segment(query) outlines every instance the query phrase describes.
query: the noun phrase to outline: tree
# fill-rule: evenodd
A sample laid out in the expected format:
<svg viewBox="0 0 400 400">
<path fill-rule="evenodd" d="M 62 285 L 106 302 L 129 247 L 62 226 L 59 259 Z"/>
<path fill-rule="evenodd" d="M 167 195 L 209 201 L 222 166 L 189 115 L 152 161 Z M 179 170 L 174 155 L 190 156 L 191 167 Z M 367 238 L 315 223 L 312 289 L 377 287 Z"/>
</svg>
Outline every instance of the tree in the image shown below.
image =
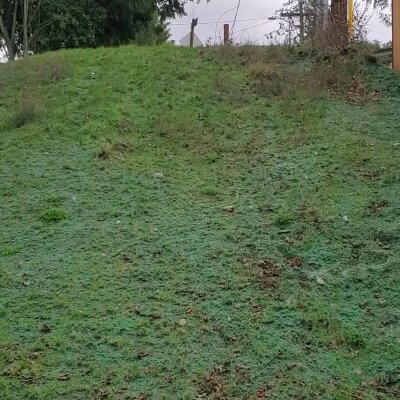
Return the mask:
<svg viewBox="0 0 400 400">
<path fill-rule="evenodd" d="M 23 53 L 24 57 L 28 56 L 29 51 L 28 34 L 28 25 L 29 5 L 29 0 L 23 0 Z"/>
<path fill-rule="evenodd" d="M 30 23 L 30 49 L 35 53 L 64 48 L 91 47 L 98 45 L 97 38 L 100 34 L 106 15 L 106 10 L 99 5 L 97 1 L 93 0 L 41 0 L 38 11 Z"/>
<path fill-rule="evenodd" d="M 87 47 L 93 47 L 103 45 L 116 45 L 136 40 L 145 42 L 147 37 L 150 42 L 157 43 L 164 41 L 168 38 L 168 30 L 165 19 L 184 14 L 184 5 L 189 1 L 200 1 L 198 0 L 0 0 L 0 43 L 5 47 L 9 60 L 13 60 L 18 52 L 26 56 L 29 51 L 40 52 L 64 48 Z"/>
<path fill-rule="evenodd" d="M 277 13 L 277 17 L 280 21 L 280 28 L 278 32 L 281 35 L 287 35 L 289 44 L 295 44 L 299 42 L 300 32 L 298 25 L 300 10 L 300 3 L 302 3 L 302 9 L 305 15 L 302 28 L 306 35 L 311 38 L 316 31 L 316 28 L 321 27 L 318 18 L 321 14 L 323 0 L 286 0 L 282 8 Z M 377 11 L 383 22 L 390 25 L 390 16 L 385 13 L 389 4 L 389 0 L 361 0 L 355 3 L 356 14 L 355 15 L 355 22 L 358 26 L 357 33 L 353 39 L 361 39 L 365 37 L 366 33 L 366 26 L 371 15 L 369 11 L 371 7 Z M 340 34 L 343 40 L 347 41 L 347 29 L 346 10 L 339 7 L 347 3 L 337 0 L 331 0 L 331 18 L 336 21 L 336 29 L 342 29 Z M 334 29 L 332 23 L 328 26 L 331 31 Z M 342 14 L 344 18 L 337 18 Z M 285 17 L 281 17 L 282 13 Z"/>
<path fill-rule="evenodd" d="M 9 61 L 14 61 L 17 51 L 17 36 L 16 32 L 17 28 L 18 4 L 18 0 L 0 0 L 0 34 L 1 32 L 0 41 L 0 45 L 3 44 L 0 48 L 3 47 L 5 48 L 7 57 Z"/>
<path fill-rule="evenodd" d="M 286 0 L 282 8 L 277 11 L 277 18 L 280 22 L 279 34 L 287 36 L 286 41 L 289 45 L 297 44 L 314 35 L 318 25 L 322 23 L 323 18 L 326 13 L 326 3 L 322 0 Z"/>
</svg>

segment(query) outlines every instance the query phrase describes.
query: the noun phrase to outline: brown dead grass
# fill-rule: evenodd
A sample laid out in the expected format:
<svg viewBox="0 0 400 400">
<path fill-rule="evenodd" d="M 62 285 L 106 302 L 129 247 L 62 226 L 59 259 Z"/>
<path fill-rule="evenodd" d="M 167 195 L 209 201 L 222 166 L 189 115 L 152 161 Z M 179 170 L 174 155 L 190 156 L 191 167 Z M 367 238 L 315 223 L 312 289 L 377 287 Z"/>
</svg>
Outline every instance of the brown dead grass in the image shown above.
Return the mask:
<svg viewBox="0 0 400 400">
<path fill-rule="evenodd" d="M 128 155 L 132 152 L 132 145 L 126 141 L 121 140 L 113 143 L 107 142 L 102 144 L 98 150 L 96 154 L 97 158 L 104 160 L 119 159 Z"/>
<path fill-rule="evenodd" d="M 250 258 L 244 260 L 244 265 L 250 270 L 250 274 L 254 277 L 255 282 L 264 290 L 273 291 L 279 286 L 281 276 L 281 272 L 277 265 L 273 261 L 269 259 L 256 259 Z"/>
<path fill-rule="evenodd" d="M 217 365 L 213 367 L 211 371 L 206 374 L 203 378 L 200 384 L 200 394 L 201 398 L 212 400 L 221 400 L 225 399 L 225 384 L 223 376 L 224 370 L 222 366 Z"/>
<path fill-rule="evenodd" d="M 324 31 L 319 37 L 309 43 L 307 48 L 293 49 L 283 46 L 227 46 L 213 47 L 202 51 L 224 65 L 239 64 L 244 66 L 248 69 L 249 86 L 253 92 L 260 96 L 286 99 L 291 98 L 314 98 L 329 93 L 342 98 L 349 102 L 359 104 L 379 100 L 379 94 L 375 91 L 371 90 L 366 83 L 362 70 L 367 55 L 361 46 L 348 50 L 343 44 L 336 48 L 332 43 L 337 44 L 337 40 L 331 43 L 331 37 Z M 221 79 L 216 79 L 216 90 L 221 89 Z M 311 61 L 308 67 L 301 64 L 301 60 Z"/>
</svg>

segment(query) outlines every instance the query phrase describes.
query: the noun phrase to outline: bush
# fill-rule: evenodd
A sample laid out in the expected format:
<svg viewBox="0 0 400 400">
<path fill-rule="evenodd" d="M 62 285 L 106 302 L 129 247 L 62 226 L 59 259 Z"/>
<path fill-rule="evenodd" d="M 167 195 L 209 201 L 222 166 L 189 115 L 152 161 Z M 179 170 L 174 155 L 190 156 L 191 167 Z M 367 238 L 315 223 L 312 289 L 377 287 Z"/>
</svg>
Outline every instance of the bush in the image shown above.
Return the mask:
<svg viewBox="0 0 400 400">
<path fill-rule="evenodd" d="M 361 103 L 375 100 L 379 97 L 376 91 L 370 89 L 365 72 L 368 55 L 368 47 L 363 44 L 353 44 L 350 48 L 347 42 L 336 47 L 330 45 L 329 35 L 317 37 L 298 48 L 290 48 L 286 46 L 275 46 L 263 47 L 246 45 L 241 47 L 229 46 L 218 47 L 202 50 L 213 57 L 219 62 L 225 64 L 239 64 L 247 68 L 250 80 L 249 84 L 254 93 L 262 97 L 299 98 L 312 98 L 319 97 L 325 93 L 334 94 L 352 102 Z M 222 86 L 219 79 L 216 86 Z"/>
<path fill-rule="evenodd" d="M 31 94 L 25 92 L 25 95 L 23 95 L 17 107 L 17 109 L 11 117 L 9 125 L 13 128 L 17 129 L 21 127 L 26 125 L 34 120 L 37 114 L 37 104 Z"/>
</svg>

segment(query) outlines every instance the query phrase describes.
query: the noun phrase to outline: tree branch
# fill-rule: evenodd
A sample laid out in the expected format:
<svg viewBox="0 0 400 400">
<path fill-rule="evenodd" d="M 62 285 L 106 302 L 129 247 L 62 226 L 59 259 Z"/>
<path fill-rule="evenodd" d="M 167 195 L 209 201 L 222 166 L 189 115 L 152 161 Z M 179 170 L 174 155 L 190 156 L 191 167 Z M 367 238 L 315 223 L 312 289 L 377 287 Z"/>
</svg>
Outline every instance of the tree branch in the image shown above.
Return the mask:
<svg viewBox="0 0 400 400">
<path fill-rule="evenodd" d="M 0 30 L 4 39 L 5 43 L 6 41 L 6 45 L 8 48 L 11 42 L 9 34 L 4 24 L 3 18 L 1 14 L 0 15 Z"/>
<path fill-rule="evenodd" d="M 13 42 L 15 41 L 15 37 L 16 23 L 17 17 L 18 1 L 15 1 L 14 5 L 13 18 L 12 23 L 11 38 Z"/>
<path fill-rule="evenodd" d="M 39 0 L 37 5 L 29 20 L 29 24 L 31 24 L 39 10 L 41 5 L 42 0 Z"/>
</svg>

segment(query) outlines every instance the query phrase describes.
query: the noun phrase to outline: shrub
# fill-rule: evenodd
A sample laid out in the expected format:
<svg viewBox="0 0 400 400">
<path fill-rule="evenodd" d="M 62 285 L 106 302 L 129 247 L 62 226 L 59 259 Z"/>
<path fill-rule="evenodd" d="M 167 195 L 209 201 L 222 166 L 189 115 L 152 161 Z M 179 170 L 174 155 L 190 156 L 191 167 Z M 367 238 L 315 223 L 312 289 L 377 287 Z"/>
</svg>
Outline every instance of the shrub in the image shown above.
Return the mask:
<svg viewBox="0 0 400 400">
<path fill-rule="evenodd" d="M 240 46 L 218 46 L 202 49 L 201 53 L 215 59 L 219 63 L 225 65 L 242 65 L 249 70 L 250 88 L 259 96 L 271 97 L 294 98 L 304 97 L 315 98 L 327 93 L 338 95 L 351 102 L 362 103 L 375 100 L 379 97 L 377 92 L 371 89 L 365 73 L 366 67 L 371 51 L 371 46 L 363 41 L 363 35 L 358 33 L 362 30 L 362 21 L 355 25 L 355 34 L 353 43 L 349 43 L 347 31 L 347 26 L 342 23 L 328 19 L 325 23 L 318 27 L 312 35 L 300 45 L 296 47 L 291 47 L 283 45 L 265 46 L 246 45 Z M 223 81 L 217 76 L 216 89 L 223 87 Z"/>
<path fill-rule="evenodd" d="M 50 83 L 57 82 L 68 77 L 69 69 L 66 63 L 59 59 L 55 58 L 50 58 L 45 62 L 41 62 L 36 64 L 36 70 L 39 82 L 42 83 Z"/>
<path fill-rule="evenodd" d="M 10 119 L 10 126 L 17 129 L 21 127 L 26 125 L 34 120 L 37 114 L 37 103 L 31 94 L 25 92 L 17 106 L 17 110 L 13 113 Z"/>
</svg>

